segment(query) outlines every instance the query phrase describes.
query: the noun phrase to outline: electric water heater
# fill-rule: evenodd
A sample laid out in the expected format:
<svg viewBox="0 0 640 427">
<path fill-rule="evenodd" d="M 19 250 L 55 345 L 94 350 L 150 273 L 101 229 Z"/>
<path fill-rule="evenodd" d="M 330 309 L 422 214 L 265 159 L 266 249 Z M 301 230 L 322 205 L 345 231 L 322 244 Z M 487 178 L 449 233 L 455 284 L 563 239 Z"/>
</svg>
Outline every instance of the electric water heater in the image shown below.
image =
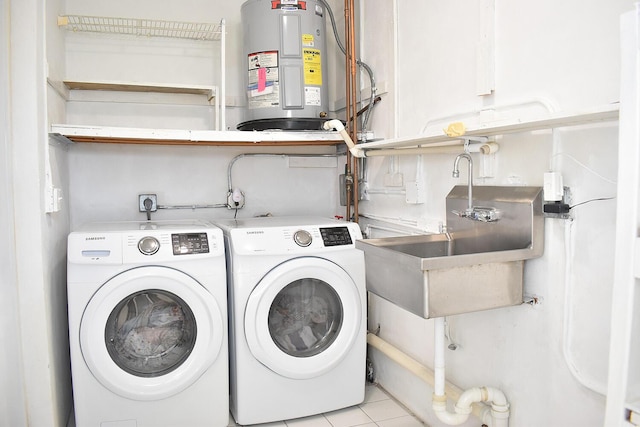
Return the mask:
<svg viewBox="0 0 640 427">
<path fill-rule="evenodd" d="M 328 99 L 326 63 L 325 10 L 321 2 L 314 0 L 248 0 L 241 6 L 241 18 L 243 30 L 244 66 L 247 100 L 247 120 L 237 126 L 239 130 L 262 130 L 273 129 L 296 130 L 320 130 L 327 119 Z"/>
</svg>

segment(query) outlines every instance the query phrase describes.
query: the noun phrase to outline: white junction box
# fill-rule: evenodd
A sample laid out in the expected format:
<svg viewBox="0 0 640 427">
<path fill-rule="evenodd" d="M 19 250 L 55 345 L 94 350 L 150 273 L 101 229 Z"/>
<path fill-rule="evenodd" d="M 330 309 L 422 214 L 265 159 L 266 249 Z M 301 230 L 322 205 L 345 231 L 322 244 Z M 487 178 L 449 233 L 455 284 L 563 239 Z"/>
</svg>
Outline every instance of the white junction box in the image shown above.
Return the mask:
<svg viewBox="0 0 640 427">
<path fill-rule="evenodd" d="M 426 199 L 426 193 L 425 184 L 420 181 L 413 181 L 411 182 L 407 182 L 405 187 L 406 203 L 411 204 L 421 204 L 425 203 Z"/>
<path fill-rule="evenodd" d="M 544 174 L 544 182 L 543 189 L 544 195 L 543 199 L 546 201 L 562 201 L 564 196 L 564 192 L 563 179 L 561 174 L 557 172 L 548 172 Z"/>
</svg>

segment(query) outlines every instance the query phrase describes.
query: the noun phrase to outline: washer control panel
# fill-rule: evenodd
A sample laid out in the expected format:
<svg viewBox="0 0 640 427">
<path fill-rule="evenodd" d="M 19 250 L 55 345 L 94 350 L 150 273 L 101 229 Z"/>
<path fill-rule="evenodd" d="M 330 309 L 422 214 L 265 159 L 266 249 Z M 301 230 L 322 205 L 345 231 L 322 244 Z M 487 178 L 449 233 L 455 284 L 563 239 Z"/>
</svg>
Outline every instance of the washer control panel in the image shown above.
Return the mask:
<svg viewBox="0 0 640 427">
<path fill-rule="evenodd" d="M 325 246 L 331 246 L 350 245 L 353 243 L 348 229 L 347 227 L 328 227 L 326 228 L 320 228 L 320 232 Z"/>
<path fill-rule="evenodd" d="M 173 251 L 173 255 L 200 254 L 209 252 L 209 245 L 207 235 L 207 233 L 203 232 L 201 233 L 186 233 L 172 234 L 171 236 Z"/>
</svg>

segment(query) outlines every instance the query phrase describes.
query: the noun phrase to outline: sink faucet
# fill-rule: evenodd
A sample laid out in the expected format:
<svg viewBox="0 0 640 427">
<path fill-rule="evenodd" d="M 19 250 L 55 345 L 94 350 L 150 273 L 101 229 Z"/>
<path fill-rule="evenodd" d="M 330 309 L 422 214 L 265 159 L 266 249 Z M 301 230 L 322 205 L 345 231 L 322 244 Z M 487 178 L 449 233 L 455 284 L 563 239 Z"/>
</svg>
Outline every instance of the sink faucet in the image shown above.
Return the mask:
<svg viewBox="0 0 640 427">
<path fill-rule="evenodd" d="M 458 166 L 461 158 L 467 159 L 468 163 L 468 204 L 467 215 L 473 211 L 473 200 L 472 196 L 473 190 L 473 164 L 471 156 L 467 153 L 463 153 L 458 155 L 455 159 L 454 164 L 454 169 L 452 173 L 452 177 L 457 178 L 459 177 L 459 171 Z"/>
<path fill-rule="evenodd" d="M 467 159 L 468 163 L 468 206 L 466 210 L 462 212 L 457 211 L 453 211 L 456 215 L 476 221 L 489 222 L 498 221 L 502 216 L 502 212 L 492 207 L 473 207 L 473 164 L 471 156 L 467 153 L 462 153 L 457 156 L 454 163 L 454 169 L 451 175 L 455 178 L 459 178 L 459 163 L 461 158 Z"/>
</svg>

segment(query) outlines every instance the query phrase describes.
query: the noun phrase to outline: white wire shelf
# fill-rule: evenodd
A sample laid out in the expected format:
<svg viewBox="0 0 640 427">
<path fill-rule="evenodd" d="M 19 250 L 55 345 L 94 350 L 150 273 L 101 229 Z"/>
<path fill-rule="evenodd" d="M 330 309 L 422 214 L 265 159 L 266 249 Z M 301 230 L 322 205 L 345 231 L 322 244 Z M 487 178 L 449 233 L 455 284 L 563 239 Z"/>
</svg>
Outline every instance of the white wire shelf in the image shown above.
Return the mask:
<svg viewBox="0 0 640 427">
<path fill-rule="evenodd" d="M 58 16 L 58 26 L 74 32 L 86 32 L 131 35 L 141 37 L 156 37 L 185 39 L 209 41 L 221 40 L 224 29 L 224 23 L 202 23 L 158 20 L 138 18 L 105 17 L 74 15 Z"/>
<path fill-rule="evenodd" d="M 69 31 L 107 34 L 126 35 L 139 37 L 156 38 L 184 39 L 200 41 L 215 41 L 220 43 L 220 69 L 219 84 L 211 87 L 205 87 L 190 85 L 156 84 L 146 84 L 122 82 L 86 82 L 64 81 L 67 89 L 100 90 L 146 92 L 206 94 L 209 101 L 215 98 L 216 118 L 215 130 L 226 130 L 226 93 L 225 89 L 226 81 L 226 25 L 224 17 L 217 23 L 204 23 L 173 21 L 139 18 L 106 17 L 79 15 L 62 15 L 57 18 L 58 27 Z"/>
</svg>

